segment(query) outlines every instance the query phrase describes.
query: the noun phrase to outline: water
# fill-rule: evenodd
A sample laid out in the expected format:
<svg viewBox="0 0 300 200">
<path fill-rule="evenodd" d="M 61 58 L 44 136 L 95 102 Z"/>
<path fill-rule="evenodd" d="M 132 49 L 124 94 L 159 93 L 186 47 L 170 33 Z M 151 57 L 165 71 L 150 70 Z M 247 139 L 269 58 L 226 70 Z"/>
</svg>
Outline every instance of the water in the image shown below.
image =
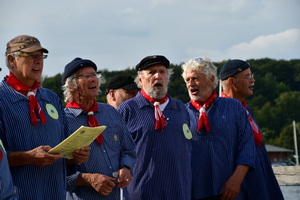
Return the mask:
<svg viewBox="0 0 300 200">
<path fill-rule="evenodd" d="M 280 186 L 281 189 L 285 200 L 300 200 L 300 186 Z"/>
</svg>

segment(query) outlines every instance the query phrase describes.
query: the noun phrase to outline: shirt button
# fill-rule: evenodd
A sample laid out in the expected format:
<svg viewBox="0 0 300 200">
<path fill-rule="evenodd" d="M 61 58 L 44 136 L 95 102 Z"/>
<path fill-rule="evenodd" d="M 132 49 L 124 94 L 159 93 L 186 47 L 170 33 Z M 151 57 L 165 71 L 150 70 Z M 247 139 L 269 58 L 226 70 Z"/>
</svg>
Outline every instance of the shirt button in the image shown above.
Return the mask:
<svg viewBox="0 0 300 200">
<path fill-rule="evenodd" d="M 103 150 L 104 153 L 107 151 Z"/>
</svg>

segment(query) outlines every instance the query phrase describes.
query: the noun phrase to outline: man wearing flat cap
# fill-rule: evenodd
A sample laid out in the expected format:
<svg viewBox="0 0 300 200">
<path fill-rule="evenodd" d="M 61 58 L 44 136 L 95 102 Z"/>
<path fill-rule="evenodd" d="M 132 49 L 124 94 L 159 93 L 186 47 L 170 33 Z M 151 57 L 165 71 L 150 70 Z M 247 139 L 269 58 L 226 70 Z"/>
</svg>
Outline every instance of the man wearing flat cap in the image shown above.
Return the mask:
<svg viewBox="0 0 300 200">
<path fill-rule="evenodd" d="M 2 105 L 0 109 L 0 137 L 8 153 L 8 158 L 12 176 L 16 191 L 19 199 L 29 199 L 33 200 L 48 199 L 65 199 L 66 193 L 66 160 L 60 155 L 53 155 L 47 152 L 62 141 L 69 135 L 69 131 L 62 105 L 60 98 L 53 92 L 45 88 L 41 88 L 39 84 L 43 68 L 44 60 L 47 56 L 48 50 L 42 47 L 38 39 L 34 37 L 26 35 L 21 35 L 14 38 L 7 43 L 6 54 L 6 63 L 10 72 L 0 84 L 0 104 Z M 89 146 L 73 152 L 73 162 L 81 163 L 87 160 L 90 150 Z"/>
<path fill-rule="evenodd" d="M 261 130 L 255 121 L 251 110 L 244 100 L 248 97 L 253 94 L 254 84 L 255 82 L 254 75 L 251 71 L 250 66 L 247 62 L 239 59 L 233 59 L 225 63 L 221 69 L 220 73 L 220 77 L 222 81 L 223 92 L 222 93 L 222 97 L 233 98 L 239 100 L 247 112 L 249 121 L 251 125 L 253 135 L 255 142 L 256 156 L 254 169 L 250 169 L 247 174 L 245 178 L 245 184 L 247 188 L 248 199 L 252 199 L 271 200 L 273 199 L 282 200 L 283 196 L 271 166 L 265 146 L 263 139 Z"/>
<path fill-rule="evenodd" d="M 75 131 L 81 126 L 87 126 L 94 127 L 102 125 L 107 127 L 91 144 L 91 154 L 87 162 L 80 165 L 74 165 L 74 169 L 68 168 L 70 172 L 67 178 L 68 188 L 67 199 L 87 199 L 91 200 L 96 199 L 114 200 L 120 198 L 122 189 L 126 187 L 132 181 L 131 170 L 136 162 L 135 145 L 124 121 L 115 108 L 105 103 L 96 102 L 96 98 L 99 93 L 99 89 L 102 79 L 97 77 L 97 66 L 93 61 L 86 59 L 76 58 L 65 66 L 64 72 L 62 78 L 65 101 L 67 104 L 65 109 L 66 115 L 71 131 Z M 124 198 L 129 199 L 125 189 L 124 189 Z M 117 173 L 119 178 L 113 177 L 113 173 Z"/>
<path fill-rule="evenodd" d="M 115 76 L 111 78 L 107 85 L 106 90 L 106 95 L 107 103 L 117 109 L 121 103 L 129 99 L 135 97 L 139 89 L 134 81 L 134 78 L 128 75 L 122 74 Z"/>
<path fill-rule="evenodd" d="M 191 140 L 192 136 L 189 130 L 189 118 L 188 113 L 182 102 L 174 99 L 166 92 L 172 71 L 169 67 L 170 63 L 166 57 L 159 55 L 148 56 L 143 59 L 136 65 L 137 75 L 136 82 L 141 91 L 134 97 L 124 102 L 119 106 L 118 110 L 125 120 L 134 140 L 136 144 L 137 158 L 137 163 L 133 170 L 133 178 L 132 182 L 128 187 L 129 196 L 131 200 L 151 200 L 155 199 L 174 200 L 187 200 L 191 198 L 191 168 L 190 164 L 191 150 Z"/>
</svg>

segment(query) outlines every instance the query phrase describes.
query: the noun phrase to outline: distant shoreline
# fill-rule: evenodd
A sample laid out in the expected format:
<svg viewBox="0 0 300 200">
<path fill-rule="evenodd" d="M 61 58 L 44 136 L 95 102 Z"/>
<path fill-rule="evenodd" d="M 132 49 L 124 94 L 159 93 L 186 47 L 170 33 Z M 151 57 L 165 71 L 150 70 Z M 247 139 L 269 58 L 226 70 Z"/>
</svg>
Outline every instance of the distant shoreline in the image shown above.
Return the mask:
<svg viewBox="0 0 300 200">
<path fill-rule="evenodd" d="M 283 166 L 279 167 L 272 167 L 278 182 L 280 186 L 300 186 L 300 166 Z"/>
</svg>

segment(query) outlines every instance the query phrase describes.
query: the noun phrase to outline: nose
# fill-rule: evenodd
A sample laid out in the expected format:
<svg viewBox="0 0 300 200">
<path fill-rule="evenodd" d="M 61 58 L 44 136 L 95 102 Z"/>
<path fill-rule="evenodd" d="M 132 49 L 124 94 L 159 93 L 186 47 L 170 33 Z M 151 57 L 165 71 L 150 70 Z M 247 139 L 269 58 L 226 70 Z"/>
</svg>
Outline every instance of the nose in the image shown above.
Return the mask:
<svg viewBox="0 0 300 200">
<path fill-rule="evenodd" d="M 157 79 L 160 79 L 161 77 L 161 73 L 160 72 L 156 72 L 154 76 L 156 80 Z"/>
<path fill-rule="evenodd" d="M 43 58 L 39 57 L 35 57 L 37 58 L 34 58 L 34 62 L 35 64 L 39 64 L 43 63 Z"/>
</svg>

